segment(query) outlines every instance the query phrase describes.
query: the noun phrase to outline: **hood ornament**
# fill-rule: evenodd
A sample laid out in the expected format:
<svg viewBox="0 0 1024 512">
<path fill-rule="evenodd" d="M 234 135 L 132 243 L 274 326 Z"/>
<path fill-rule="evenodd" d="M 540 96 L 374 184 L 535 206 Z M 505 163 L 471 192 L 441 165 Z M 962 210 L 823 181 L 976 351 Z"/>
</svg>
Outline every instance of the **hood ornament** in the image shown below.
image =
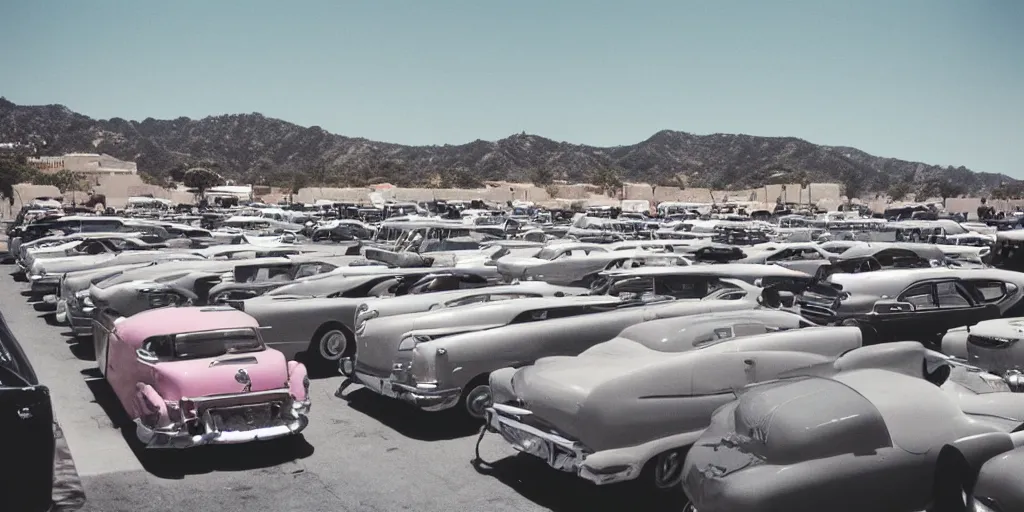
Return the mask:
<svg viewBox="0 0 1024 512">
<path fill-rule="evenodd" d="M 242 368 L 237 371 L 235 375 L 235 380 L 239 383 L 244 385 L 242 392 L 247 392 L 251 391 L 252 384 L 250 376 L 246 369 Z"/>
</svg>

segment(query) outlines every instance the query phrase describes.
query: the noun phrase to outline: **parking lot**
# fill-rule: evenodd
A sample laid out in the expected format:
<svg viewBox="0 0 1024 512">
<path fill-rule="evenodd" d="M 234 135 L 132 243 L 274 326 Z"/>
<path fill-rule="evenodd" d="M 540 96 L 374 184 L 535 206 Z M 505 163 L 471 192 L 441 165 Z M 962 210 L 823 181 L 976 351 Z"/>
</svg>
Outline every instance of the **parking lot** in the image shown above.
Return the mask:
<svg viewBox="0 0 1024 512">
<path fill-rule="evenodd" d="M 633 485 L 596 487 L 573 476 L 556 472 L 528 455 L 518 455 L 493 434 L 485 435 L 480 452 L 483 463 L 474 462 L 479 425 L 449 414 L 420 412 L 352 385 L 343 399 L 335 396 L 341 376 L 314 379 L 311 390 L 313 405 L 311 424 L 301 437 L 250 445 L 207 447 L 175 452 L 144 450 L 133 442 L 134 428 L 118 429 L 126 423 L 122 409 L 97 371 L 89 345 L 78 343 L 42 304 L 30 302 L 27 283 L 14 281 L 11 266 L 5 266 L 0 277 L 0 309 L 34 365 L 41 381 L 51 388 L 56 411 L 86 495 L 85 510 L 98 512 L 187 510 L 418 511 L 510 511 L 679 510 L 676 499 L 652 498 L 650 492 Z M 78 482 L 63 482 L 73 489 Z"/>
</svg>

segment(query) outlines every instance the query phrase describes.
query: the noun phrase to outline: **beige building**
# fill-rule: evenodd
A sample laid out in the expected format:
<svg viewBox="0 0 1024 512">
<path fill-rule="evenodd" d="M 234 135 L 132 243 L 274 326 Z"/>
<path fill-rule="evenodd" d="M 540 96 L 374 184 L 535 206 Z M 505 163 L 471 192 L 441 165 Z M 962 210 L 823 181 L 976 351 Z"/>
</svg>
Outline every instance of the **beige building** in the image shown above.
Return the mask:
<svg viewBox="0 0 1024 512">
<path fill-rule="evenodd" d="M 28 157 L 27 164 L 46 173 L 55 173 L 61 170 L 65 170 L 85 175 L 132 175 L 137 174 L 137 166 L 135 162 L 126 162 L 105 154 L 83 153 L 73 153 L 59 156 Z"/>
</svg>

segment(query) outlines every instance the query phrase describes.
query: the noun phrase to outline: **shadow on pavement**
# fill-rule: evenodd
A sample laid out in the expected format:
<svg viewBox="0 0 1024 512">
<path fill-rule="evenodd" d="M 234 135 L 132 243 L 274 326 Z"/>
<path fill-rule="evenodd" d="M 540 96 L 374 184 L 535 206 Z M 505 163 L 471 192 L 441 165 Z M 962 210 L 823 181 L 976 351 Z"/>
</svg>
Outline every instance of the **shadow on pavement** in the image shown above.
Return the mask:
<svg viewBox="0 0 1024 512">
<path fill-rule="evenodd" d="M 56 304 L 49 304 L 45 302 L 37 302 L 32 304 L 33 309 L 38 312 L 46 312 L 55 314 L 56 308 Z"/>
<path fill-rule="evenodd" d="M 479 474 L 491 476 L 538 505 L 556 512 L 591 512 L 597 510 L 640 510 L 652 512 L 680 512 L 688 502 L 680 487 L 678 491 L 657 491 L 638 482 L 631 482 L 598 486 L 569 473 L 557 471 L 536 457 L 524 454 L 519 454 L 491 462 L 472 461 L 474 468 Z"/>
<path fill-rule="evenodd" d="M 147 449 L 137 439 L 134 423 L 125 412 L 113 391 L 94 367 L 80 372 L 89 379 L 87 384 L 95 399 L 110 419 L 115 428 L 120 430 L 126 442 L 147 472 L 159 478 L 180 479 L 187 475 L 203 474 L 215 471 L 241 471 L 271 467 L 311 456 L 315 448 L 307 442 L 302 435 L 291 436 L 275 440 L 235 445 L 204 446 L 181 450 Z"/>
<path fill-rule="evenodd" d="M 69 350 L 77 359 L 85 361 L 96 361 L 94 346 L 91 342 L 84 342 L 79 338 L 72 337 L 66 340 L 69 346 Z"/>
<path fill-rule="evenodd" d="M 48 325 L 56 327 L 61 327 L 64 326 L 57 321 L 55 312 L 46 312 L 38 316 Z"/>
<path fill-rule="evenodd" d="M 27 282 L 28 280 L 24 273 L 20 271 L 15 271 L 17 272 L 12 272 L 9 274 L 13 279 L 16 282 Z"/>
<path fill-rule="evenodd" d="M 352 408 L 377 420 L 398 433 L 411 439 L 426 441 L 449 440 L 471 436 L 478 433 L 481 423 L 461 414 L 462 409 L 454 409 L 450 411 L 426 412 L 398 400 L 378 395 L 358 385 L 353 385 L 354 389 L 345 393 L 343 397 Z"/>
</svg>

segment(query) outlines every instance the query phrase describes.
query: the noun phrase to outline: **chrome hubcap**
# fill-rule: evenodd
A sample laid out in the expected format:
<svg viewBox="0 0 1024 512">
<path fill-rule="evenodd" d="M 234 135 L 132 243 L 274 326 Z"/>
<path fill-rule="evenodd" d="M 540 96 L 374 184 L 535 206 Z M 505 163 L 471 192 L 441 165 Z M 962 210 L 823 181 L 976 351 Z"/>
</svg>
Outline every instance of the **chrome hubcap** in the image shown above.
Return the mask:
<svg viewBox="0 0 1024 512">
<path fill-rule="evenodd" d="M 678 483 L 682 467 L 682 460 L 679 453 L 674 451 L 665 453 L 659 455 L 656 461 L 655 474 L 655 483 L 657 487 L 662 489 L 672 487 Z"/>
<path fill-rule="evenodd" d="M 337 331 L 330 331 L 321 338 L 320 347 L 321 356 L 325 359 L 330 360 L 339 360 L 347 347 L 347 339 L 344 333 Z"/>
<path fill-rule="evenodd" d="M 481 385 L 472 389 L 468 394 L 466 400 L 466 407 L 469 414 L 475 418 L 484 418 L 486 408 L 490 406 L 492 402 L 489 386 Z"/>
</svg>

